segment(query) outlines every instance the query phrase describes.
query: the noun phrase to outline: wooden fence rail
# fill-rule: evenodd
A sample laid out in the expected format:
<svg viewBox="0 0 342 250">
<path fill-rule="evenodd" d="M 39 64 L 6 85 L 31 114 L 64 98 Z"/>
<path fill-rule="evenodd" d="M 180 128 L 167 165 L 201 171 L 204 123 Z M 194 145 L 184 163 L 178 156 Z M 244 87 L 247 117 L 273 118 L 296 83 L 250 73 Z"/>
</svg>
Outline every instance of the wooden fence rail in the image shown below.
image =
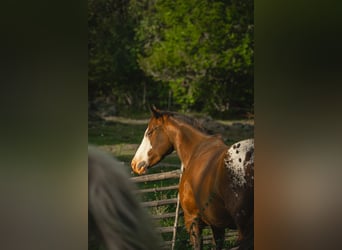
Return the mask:
<svg viewBox="0 0 342 250">
<path fill-rule="evenodd" d="M 156 192 L 163 191 L 174 190 L 179 188 L 179 185 L 173 185 L 171 186 L 161 187 L 157 187 L 146 189 L 141 189 L 137 190 L 137 193 L 143 193 Z"/>
<path fill-rule="evenodd" d="M 173 226 L 170 226 L 166 227 L 158 227 L 157 230 L 158 231 L 161 233 L 168 233 L 173 232 Z"/>
<path fill-rule="evenodd" d="M 152 201 L 142 202 L 142 206 L 145 207 L 149 207 L 165 205 L 178 203 L 177 202 L 177 198 L 172 198 L 170 199 L 158 200 Z"/>
<path fill-rule="evenodd" d="M 174 178 L 179 178 L 181 171 L 179 170 L 175 170 L 167 172 L 145 175 L 140 176 L 136 177 L 131 177 L 131 181 L 139 183 L 140 182 L 145 182 L 161 180 L 169 179 Z"/>
<path fill-rule="evenodd" d="M 152 218 L 156 220 L 158 220 L 162 219 L 175 217 L 175 213 L 164 213 L 166 214 L 156 215 L 152 215 Z M 184 212 L 180 211 L 179 214 L 182 215 L 183 213 Z"/>
</svg>

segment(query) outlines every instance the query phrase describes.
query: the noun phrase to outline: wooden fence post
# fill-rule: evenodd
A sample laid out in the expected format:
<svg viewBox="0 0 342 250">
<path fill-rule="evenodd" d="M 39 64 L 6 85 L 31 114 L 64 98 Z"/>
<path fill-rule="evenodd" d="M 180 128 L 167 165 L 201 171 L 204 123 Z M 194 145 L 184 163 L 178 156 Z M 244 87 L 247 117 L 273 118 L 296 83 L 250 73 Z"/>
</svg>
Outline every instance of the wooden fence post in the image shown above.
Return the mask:
<svg viewBox="0 0 342 250">
<path fill-rule="evenodd" d="M 172 244 L 171 249 L 174 250 L 176 240 L 176 236 L 178 224 L 178 220 L 179 212 L 180 202 L 179 193 L 178 191 L 177 198 L 177 203 L 176 207 L 175 218 L 173 230 Z M 181 166 L 181 172 L 179 178 L 179 182 L 182 176 L 183 168 L 183 163 Z"/>
</svg>

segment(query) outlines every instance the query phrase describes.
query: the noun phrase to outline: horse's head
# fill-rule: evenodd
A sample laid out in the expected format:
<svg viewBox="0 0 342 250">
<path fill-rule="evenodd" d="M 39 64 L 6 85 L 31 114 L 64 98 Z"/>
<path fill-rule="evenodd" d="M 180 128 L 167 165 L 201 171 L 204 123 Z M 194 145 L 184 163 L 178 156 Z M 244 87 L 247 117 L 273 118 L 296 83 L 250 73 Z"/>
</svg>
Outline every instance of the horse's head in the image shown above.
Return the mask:
<svg viewBox="0 0 342 250">
<path fill-rule="evenodd" d="M 143 138 L 141 143 L 137 150 L 135 155 L 132 160 L 131 165 L 133 171 L 138 174 L 144 174 L 148 168 L 152 167 L 160 161 L 167 155 L 171 153 L 174 149 L 167 132 L 165 124 L 167 119 L 167 115 L 162 112 L 154 107 L 151 108 L 152 116 L 149 122 Z"/>
</svg>

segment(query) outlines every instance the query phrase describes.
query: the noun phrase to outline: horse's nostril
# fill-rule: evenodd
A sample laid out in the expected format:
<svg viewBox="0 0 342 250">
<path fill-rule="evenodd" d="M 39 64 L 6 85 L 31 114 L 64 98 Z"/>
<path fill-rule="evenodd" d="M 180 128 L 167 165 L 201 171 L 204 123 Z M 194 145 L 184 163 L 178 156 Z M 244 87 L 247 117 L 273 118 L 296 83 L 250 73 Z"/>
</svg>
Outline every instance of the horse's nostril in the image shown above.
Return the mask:
<svg viewBox="0 0 342 250">
<path fill-rule="evenodd" d="M 137 169 L 139 169 L 145 166 L 146 165 L 146 161 L 143 161 L 139 163 L 137 167 Z"/>
</svg>

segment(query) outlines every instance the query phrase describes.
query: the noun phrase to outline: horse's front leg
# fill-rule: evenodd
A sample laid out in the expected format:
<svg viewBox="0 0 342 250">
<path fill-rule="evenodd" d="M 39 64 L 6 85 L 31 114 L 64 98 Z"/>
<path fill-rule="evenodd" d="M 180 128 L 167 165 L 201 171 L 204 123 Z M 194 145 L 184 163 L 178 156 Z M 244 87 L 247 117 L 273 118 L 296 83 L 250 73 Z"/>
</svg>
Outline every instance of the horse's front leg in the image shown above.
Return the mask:
<svg viewBox="0 0 342 250">
<path fill-rule="evenodd" d="M 219 228 L 212 226 L 211 227 L 213 234 L 215 248 L 213 249 L 220 250 L 223 248 L 225 236 L 225 229 Z"/>
<path fill-rule="evenodd" d="M 188 221 L 187 226 L 190 236 L 190 241 L 192 245 L 194 250 L 201 250 L 203 249 L 203 245 L 202 234 L 203 224 L 200 219 L 199 217 L 196 217 Z"/>
</svg>

